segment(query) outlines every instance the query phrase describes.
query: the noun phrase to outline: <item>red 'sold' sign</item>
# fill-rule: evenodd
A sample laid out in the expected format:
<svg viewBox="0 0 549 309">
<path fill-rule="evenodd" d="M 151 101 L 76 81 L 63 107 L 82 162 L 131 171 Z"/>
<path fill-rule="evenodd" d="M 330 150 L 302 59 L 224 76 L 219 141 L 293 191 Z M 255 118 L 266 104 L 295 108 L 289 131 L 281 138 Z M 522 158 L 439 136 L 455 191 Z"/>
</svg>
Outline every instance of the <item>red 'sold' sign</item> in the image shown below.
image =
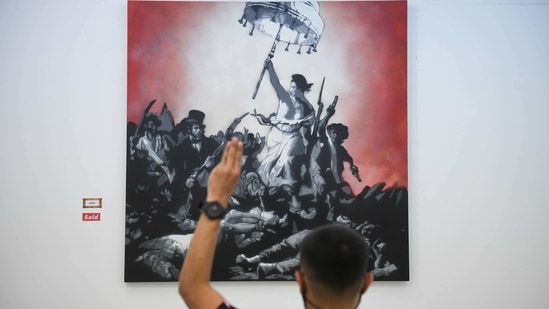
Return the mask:
<svg viewBox="0 0 549 309">
<path fill-rule="evenodd" d="M 101 214 L 99 213 L 83 213 L 82 216 L 82 221 L 100 221 Z"/>
</svg>

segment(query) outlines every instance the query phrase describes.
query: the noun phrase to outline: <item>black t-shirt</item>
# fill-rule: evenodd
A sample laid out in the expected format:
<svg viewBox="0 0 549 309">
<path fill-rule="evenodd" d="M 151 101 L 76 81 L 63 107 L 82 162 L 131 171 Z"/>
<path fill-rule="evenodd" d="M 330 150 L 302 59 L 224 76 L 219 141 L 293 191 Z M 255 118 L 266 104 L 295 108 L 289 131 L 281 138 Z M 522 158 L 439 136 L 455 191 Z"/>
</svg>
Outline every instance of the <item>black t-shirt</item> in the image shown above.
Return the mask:
<svg viewBox="0 0 549 309">
<path fill-rule="evenodd" d="M 236 309 L 238 308 L 234 307 L 230 304 L 226 302 L 223 303 L 216 308 L 219 309 Z"/>
</svg>

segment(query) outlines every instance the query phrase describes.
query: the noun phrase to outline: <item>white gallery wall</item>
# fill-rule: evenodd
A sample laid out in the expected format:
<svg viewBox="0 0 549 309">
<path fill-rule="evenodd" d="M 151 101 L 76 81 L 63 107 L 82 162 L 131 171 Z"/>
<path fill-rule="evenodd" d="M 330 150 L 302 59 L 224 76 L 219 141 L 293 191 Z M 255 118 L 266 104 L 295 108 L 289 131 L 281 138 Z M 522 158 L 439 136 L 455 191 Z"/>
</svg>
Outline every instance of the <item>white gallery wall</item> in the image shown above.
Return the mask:
<svg viewBox="0 0 549 309">
<path fill-rule="evenodd" d="M 408 103 L 410 236 L 411 281 L 398 283 L 378 282 L 364 297 L 360 308 L 448 308 L 549 308 L 549 73 L 549 1 L 487 0 L 415 1 L 409 1 L 409 98 Z M 174 283 L 125 284 L 123 278 L 125 181 L 127 1 L 123 0 L 1 0 L 0 5 L 0 263 L 0 308 L 69 308 L 184 308 Z M 213 284 L 233 303 L 244 308 L 303 308 L 298 291 L 293 282 L 225 282 Z M 103 198 L 100 222 L 82 222 L 82 199 L 86 197 Z"/>
</svg>

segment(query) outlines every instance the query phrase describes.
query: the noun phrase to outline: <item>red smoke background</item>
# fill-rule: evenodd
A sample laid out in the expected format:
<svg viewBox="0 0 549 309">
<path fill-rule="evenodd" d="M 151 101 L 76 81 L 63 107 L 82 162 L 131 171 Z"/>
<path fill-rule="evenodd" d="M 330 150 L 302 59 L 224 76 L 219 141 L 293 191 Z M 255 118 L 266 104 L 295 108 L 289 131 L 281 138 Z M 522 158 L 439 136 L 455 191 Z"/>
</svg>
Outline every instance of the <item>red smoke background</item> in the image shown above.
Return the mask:
<svg viewBox="0 0 549 309">
<path fill-rule="evenodd" d="M 403 1 L 376 1 L 354 2 L 320 2 L 320 13 L 325 22 L 326 27 L 317 52 L 330 59 L 337 58 L 343 65 L 346 73 L 340 77 L 349 87 L 337 93 L 346 103 L 345 109 L 339 107 L 332 122 L 341 122 L 348 126 L 350 135 L 343 145 L 353 158 L 360 171 L 362 182 L 358 183 L 347 170 L 343 175 L 357 194 L 364 186 L 382 182 L 391 185 L 408 186 L 407 161 L 407 3 Z M 229 6 L 238 6 L 241 11 L 246 3 L 202 2 L 183 2 L 129 1 L 128 6 L 128 72 L 127 121 L 139 123 L 145 108 L 153 98 L 167 103 L 177 123 L 186 116 L 186 111 L 192 108 L 196 97 L 190 98 L 188 93 L 194 93 L 198 77 L 189 73 L 193 64 L 185 58 L 185 51 L 198 47 L 195 33 L 198 23 L 215 22 L 216 16 L 212 17 L 212 11 L 222 11 Z M 261 66 L 261 58 L 254 63 L 255 76 L 249 78 L 254 84 Z M 218 111 L 222 114 L 231 111 L 226 104 Z M 324 100 L 325 105 L 329 104 L 333 95 L 327 94 Z M 223 51 L 212 51 L 215 57 L 222 57 Z M 308 97 L 315 107 L 316 93 Z M 231 17 L 234 23 L 240 16 L 236 14 Z M 327 46 L 322 40 L 337 43 Z M 158 112 L 162 104 L 158 103 L 154 111 Z M 234 72 L 234 78 L 241 78 L 238 72 Z M 216 91 L 209 88 L 201 91 Z"/>
</svg>

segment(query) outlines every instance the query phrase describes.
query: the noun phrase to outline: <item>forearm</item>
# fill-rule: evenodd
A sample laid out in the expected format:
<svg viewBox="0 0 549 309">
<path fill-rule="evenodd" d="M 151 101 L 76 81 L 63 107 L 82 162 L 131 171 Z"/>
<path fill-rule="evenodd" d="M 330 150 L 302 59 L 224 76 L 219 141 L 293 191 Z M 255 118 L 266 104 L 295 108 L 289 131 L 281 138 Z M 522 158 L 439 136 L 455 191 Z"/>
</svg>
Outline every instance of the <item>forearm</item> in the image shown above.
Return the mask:
<svg viewBox="0 0 549 309">
<path fill-rule="evenodd" d="M 190 309 L 201 308 L 217 308 L 223 301 L 222 295 L 210 286 L 211 270 L 216 247 L 221 217 L 211 213 L 207 215 L 203 213 L 200 217 L 183 264 L 179 279 L 179 292 Z M 208 180 L 208 194 L 205 202 L 219 202 L 223 208 L 227 208 L 227 202 L 232 193 L 240 175 L 240 165 L 243 148 L 243 144 L 234 137 L 226 143 L 221 161 L 212 171 Z"/>
<path fill-rule="evenodd" d="M 272 86 L 277 94 L 277 95 L 280 99 L 280 96 L 286 93 L 283 86 L 281 84 L 277 74 L 274 69 L 273 67 L 269 67 L 268 71 L 269 75 L 269 79 Z"/>
<path fill-rule="evenodd" d="M 204 300 L 211 300 L 213 305 L 217 306 L 223 301 L 223 297 L 213 289 L 210 286 L 211 271 L 217 242 L 220 220 L 212 220 L 202 214 L 199 219 L 198 224 L 196 228 L 180 274 L 179 283 L 179 291 L 189 308 L 200 308 L 204 305 Z M 206 299 L 204 294 L 211 294 Z"/>
<path fill-rule="evenodd" d="M 275 87 L 280 86 L 280 82 L 278 77 L 273 67 L 272 66 L 268 66 L 267 69 L 267 71 L 269 75 L 269 79 L 273 87 Z"/>
<path fill-rule="evenodd" d="M 192 239 L 188 252 L 187 252 L 181 274 L 181 280 L 184 282 L 188 281 L 193 283 L 193 285 L 209 282 L 211 274 L 211 268 L 217 242 L 220 221 L 208 219 L 203 213 L 199 220 Z"/>
</svg>

